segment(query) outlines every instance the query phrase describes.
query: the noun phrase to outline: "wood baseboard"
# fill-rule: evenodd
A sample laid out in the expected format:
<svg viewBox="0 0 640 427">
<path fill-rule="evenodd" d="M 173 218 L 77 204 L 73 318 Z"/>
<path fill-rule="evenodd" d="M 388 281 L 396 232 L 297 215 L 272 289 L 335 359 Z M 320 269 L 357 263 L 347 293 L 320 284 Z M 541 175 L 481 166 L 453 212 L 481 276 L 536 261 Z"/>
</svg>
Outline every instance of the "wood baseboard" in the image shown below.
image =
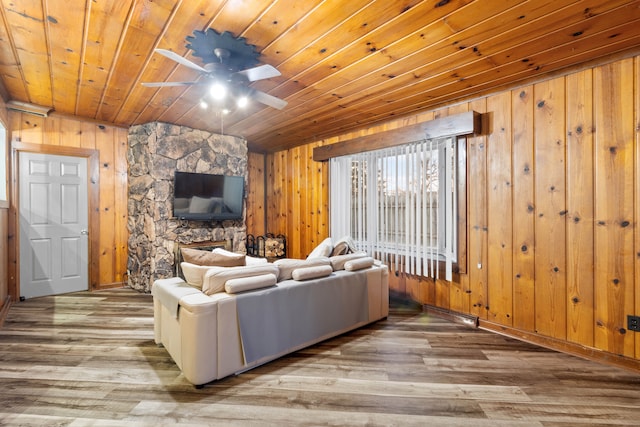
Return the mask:
<svg viewBox="0 0 640 427">
<path fill-rule="evenodd" d="M 101 284 L 97 287 L 90 290 L 93 291 L 107 290 L 111 289 L 122 288 L 128 287 L 128 282 L 126 281 L 122 281 L 124 282 L 117 282 Z"/>
<path fill-rule="evenodd" d="M 545 336 L 494 323 L 480 318 L 479 323 L 479 328 L 497 333 L 513 338 L 540 346 L 597 362 L 622 368 L 638 373 L 640 372 L 640 360 L 630 358 L 574 343 Z"/>
<path fill-rule="evenodd" d="M 453 322 L 469 326 L 474 328 L 478 327 L 478 317 L 476 316 L 464 314 L 452 311 L 429 305 L 424 305 L 422 310 L 427 313 L 432 314 L 438 317 L 446 319 Z"/>
<path fill-rule="evenodd" d="M 8 314 L 9 309 L 12 301 L 10 296 L 7 296 L 3 302 L 2 306 L 0 308 L 0 328 L 2 328 L 7 314 Z"/>
<path fill-rule="evenodd" d="M 546 348 L 612 366 L 623 368 L 638 373 L 640 372 L 640 360 L 634 359 L 621 355 L 617 355 L 604 351 L 565 341 L 502 325 L 473 316 L 451 311 L 437 307 L 428 305 L 424 305 L 423 310 L 429 314 L 471 327 L 475 327 L 503 335 Z"/>
</svg>

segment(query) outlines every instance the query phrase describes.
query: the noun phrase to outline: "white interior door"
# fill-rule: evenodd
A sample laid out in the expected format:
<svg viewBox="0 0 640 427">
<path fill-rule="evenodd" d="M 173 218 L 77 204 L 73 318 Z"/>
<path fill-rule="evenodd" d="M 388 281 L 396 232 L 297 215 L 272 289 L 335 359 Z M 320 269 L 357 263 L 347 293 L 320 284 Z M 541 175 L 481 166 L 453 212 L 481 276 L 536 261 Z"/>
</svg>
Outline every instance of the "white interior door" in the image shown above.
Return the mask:
<svg viewBox="0 0 640 427">
<path fill-rule="evenodd" d="M 19 212 L 20 234 L 20 296 L 26 298 L 79 291 L 88 289 L 88 204 L 87 158 L 30 153 L 19 153 Z"/>
</svg>

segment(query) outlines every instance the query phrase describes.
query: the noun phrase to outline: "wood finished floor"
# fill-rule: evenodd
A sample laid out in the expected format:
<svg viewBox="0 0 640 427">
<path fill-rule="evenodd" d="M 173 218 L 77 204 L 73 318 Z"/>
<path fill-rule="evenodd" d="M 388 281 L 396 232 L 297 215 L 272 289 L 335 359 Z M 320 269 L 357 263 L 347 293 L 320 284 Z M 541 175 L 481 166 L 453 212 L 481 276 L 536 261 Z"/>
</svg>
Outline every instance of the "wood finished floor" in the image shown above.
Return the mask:
<svg viewBox="0 0 640 427">
<path fill-rule="evenodd" d="M 640 425 L 640 375 L 552 351 L 434 317 L 406 307 L 395 305 L 388 319 L 312 347 L 237 376 L 230 377 L 198 389 L 186 382 L 165 350 L 153 342 L 152 296 L 121 289 L 32 299 L 13 305 L 0 332 L 0 425 L 46 426 L 204 426 L 320 426 L 557 426 Z"/>
</svg>

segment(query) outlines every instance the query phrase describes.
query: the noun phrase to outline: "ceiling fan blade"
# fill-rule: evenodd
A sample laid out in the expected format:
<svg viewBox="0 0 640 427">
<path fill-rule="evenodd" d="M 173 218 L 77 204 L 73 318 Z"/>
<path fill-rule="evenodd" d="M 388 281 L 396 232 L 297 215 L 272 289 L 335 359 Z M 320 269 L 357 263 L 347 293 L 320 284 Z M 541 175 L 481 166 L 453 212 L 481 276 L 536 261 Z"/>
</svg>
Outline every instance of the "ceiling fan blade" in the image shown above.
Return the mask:
<svg viewBox="0 0 640 427">
<path fill-rule="evenodd" d="M 190 81 L 192 82 L 142 82 L 141 85 L 147 87 L 161 87 L 182 86 L 190 86 L 194 85 L 203 84 L 199 82 Z"/>
<path fill-rule="evenodd" d="M 155 49 L 155 53 L 156 52 L 176 62 L 185 66 L 204 73 L 207 73 L 207 70 L 200 66 L 183 57 L 172 51 L 164 49 Z"/>
<path fill-rule="evenodd" d="M 268 94 L 264 92 L 253 89 L 251 95 L 257 101 L 273 108 L 280 110 L 284 108 L 288 103 L 287 101 L 281 99 L 274 96 Z"/>
<path fill-rule="evenodd" d="M 270 65 L 267 64 L 248 69 L 243 70 L 236 73 L 243 75 L 250 81 L 255 81 L 280 76 L 281 74 L 276 68 Z"/>
</svg>

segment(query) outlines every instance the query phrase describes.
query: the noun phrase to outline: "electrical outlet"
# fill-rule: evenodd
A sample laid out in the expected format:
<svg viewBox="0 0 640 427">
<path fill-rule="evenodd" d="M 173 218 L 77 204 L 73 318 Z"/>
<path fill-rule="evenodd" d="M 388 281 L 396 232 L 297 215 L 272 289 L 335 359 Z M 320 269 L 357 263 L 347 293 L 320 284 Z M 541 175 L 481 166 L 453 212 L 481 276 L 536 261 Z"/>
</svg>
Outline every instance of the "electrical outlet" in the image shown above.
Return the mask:
<svg viewBox="0 0 640 427">
<path fill-rule="evenodd" d="M 627 329 L 631 331 L 633 331 L 640 332 L 640 316 L 636 316 L 628 315 L 627 318 Z"/>
</svg>

